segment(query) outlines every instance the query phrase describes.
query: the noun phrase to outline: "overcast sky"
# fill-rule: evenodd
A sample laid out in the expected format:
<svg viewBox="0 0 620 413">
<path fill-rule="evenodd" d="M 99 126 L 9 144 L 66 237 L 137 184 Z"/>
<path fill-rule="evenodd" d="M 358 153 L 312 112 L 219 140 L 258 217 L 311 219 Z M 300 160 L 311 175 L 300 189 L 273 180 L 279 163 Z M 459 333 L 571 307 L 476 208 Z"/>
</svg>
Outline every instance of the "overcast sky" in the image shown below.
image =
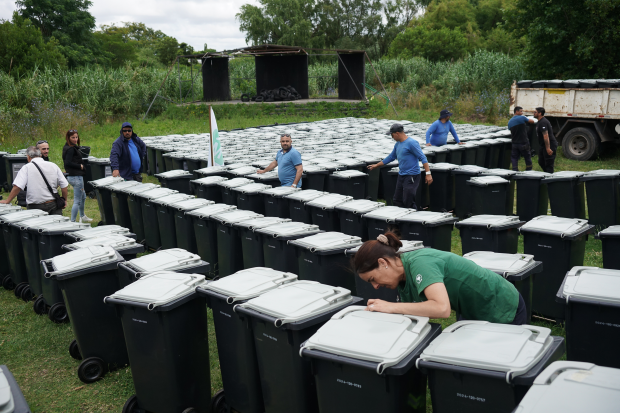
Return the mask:
<svg viewBox="0 0 620 413">
<path fill-rule="evenodd" d="M 239 25 L 234 16 L 239 12 L 240 6 L 247 3 L 257 4 L 257 0 L 205 0 L 201 1 L 181 0 L 92 0 L 93 5 L 90 10 L 96 20 L 97 27 L 103 24 L 128 21 L 141 22 L 154 29 L 160 30 L 168 35 L 175 37 L 178 41 L 190 44 L 197 50 L 202 50 L 205 43 L 211 48 L 218 50 L 232 49 L 245 46 L 244 34 L 239 31 Z M 15 0 L 0 0 L 0 19 L 10 19 L 15 8 Z"/>
</svg>

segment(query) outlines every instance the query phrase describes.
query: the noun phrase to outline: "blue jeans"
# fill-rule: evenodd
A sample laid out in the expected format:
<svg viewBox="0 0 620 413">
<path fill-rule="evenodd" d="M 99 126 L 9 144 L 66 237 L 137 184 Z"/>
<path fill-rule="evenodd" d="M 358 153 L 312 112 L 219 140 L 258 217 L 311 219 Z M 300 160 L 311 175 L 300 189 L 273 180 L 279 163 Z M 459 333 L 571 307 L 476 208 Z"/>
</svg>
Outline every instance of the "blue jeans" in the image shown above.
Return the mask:
<svg viewBox="0 0 620 413">
<path fill-rule="evenodd" d="M 74 200 L 71 212 L 71 221 L 76 222 L 78 211 L 81 217 L 86 215 L 84 211 L 85 206 L 86 194 L 84 188 L 84 181 L 82 176 L 68 176 L 67 179 L 70 185 L 72 185 L 74 189 Z"/>
</svg>

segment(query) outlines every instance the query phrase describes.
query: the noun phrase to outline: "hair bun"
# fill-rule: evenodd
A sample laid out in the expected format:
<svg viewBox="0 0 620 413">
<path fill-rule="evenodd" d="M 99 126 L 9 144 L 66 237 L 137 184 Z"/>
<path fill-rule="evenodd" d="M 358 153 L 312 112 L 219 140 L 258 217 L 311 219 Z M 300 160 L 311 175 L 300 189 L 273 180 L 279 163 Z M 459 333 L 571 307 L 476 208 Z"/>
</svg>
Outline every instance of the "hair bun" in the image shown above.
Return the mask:
<svg viewBox="0 0 620 413">
<path fill-rule="evenodd" d="M 389 240 L 387 236 L 383 234 L 379 234 L 376 239 L 381 243 L 389 246 Z"/>
</svg>

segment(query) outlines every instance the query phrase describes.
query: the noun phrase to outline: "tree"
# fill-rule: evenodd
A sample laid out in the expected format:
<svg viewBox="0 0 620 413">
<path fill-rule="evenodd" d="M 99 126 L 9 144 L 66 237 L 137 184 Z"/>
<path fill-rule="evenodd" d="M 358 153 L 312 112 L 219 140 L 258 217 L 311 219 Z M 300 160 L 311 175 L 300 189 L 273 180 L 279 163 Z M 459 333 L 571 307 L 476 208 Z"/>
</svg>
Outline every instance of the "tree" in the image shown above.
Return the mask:
<svg viewBox="0 0 620 413">
<path fill-rule="evenodd" d="M 459 28 L 451 29 L 444 27 L 437 29 L 429 28 L 426 24 L 408 28 L 403 33 L 397 36 L 390 46 L 389 55 L 393 57 L 411 58 L 412 57 L 422 57 L 434 61 L 456 60 L 463 57 L 471 51 L 468 46 L 468 40 Z"/>
<path fill-rule="evenodd" d="M 172 37 L 167 36 L 159 41 L 155 44 L 155 49 L 158 61 L 163 65 L 168 66 L 173 63 L 176 58 L 179 47 L 178 41 Z"/>
<path fill-rule="evenodd" d="M 103 50 L 111 55 L 110 62 L 109 64 L 113 67 L 117 68 L 129 63 L 135 62 L 137 59 L 137 42 L 133 41 L 127 41 L 121 33 L 110 33 L 96 32 L 95 35 L 100 42 Z"/>
</svg>

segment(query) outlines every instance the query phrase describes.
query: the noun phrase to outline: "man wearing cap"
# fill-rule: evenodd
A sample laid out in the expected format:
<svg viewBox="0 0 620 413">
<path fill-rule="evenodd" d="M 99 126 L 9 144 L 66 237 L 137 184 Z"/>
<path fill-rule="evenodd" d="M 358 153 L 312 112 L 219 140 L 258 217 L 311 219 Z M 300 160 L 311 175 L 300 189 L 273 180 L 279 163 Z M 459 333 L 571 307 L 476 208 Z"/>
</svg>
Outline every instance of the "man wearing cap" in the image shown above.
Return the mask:
<svg viewBox="0 0 620 413">
<path fill-rule="evenodd" d="M 417 141 L 408 137 L 404 132 L 404 127 L 400 124 L 396 123 L 391 126 L 389 133 L 396 142 L 393 152 L 380 162 L 376 164 L 368 166 L 370 170 L 386 165 L 398 158 L 399 166 L 399 174 L 395 192 L 393 197 L 394 205 L 407 208 L 412 208 L 417 209 L 415 202 L 415 198 L 418 187 L 420 183 L 420 170 L 419 163 L 421 162 L 426 172 L 426 184 L 432 184 L 432 178 L 427 159 Z"/>
<path fill-rule="evenodd" d="M 303 172 L 303 167 L 300 153 L 294 148 L 292 146 L 292 139 L 290 134 L 282 134 L 280 138 L 281 150 L 278 151 L 274 160 L 265 169 L 256 171 L 261 174 L 271 171 L 278 166 L 278 176 L 282 186 L 301 187 L 302 184 L 301 179 Z"/>
<path fill-rule="evenodd" d="M 457 144 L 462 144 L 459 139 L 453 125 L 450 120 L 452 113 L 445 109 L 440 112 L 440 118 L 430 126 L 426 133 L 426 146 L 442 146 L 446 144 L 448 132 L 450 132 L 454 138 Z"/>
<path fill-rule="evenodd" d="M 146 145 L 133 131 L 131 123 L 127 122 L 122 124 L 121 132 L 121 136 L 114 141 L 110 155 L 110 160 L 112 171 L 112 175 L 116 177 L 120 176 L 129 182 L 133 180 L 142 182 L 141 168 L 142 164 L 142 160 L 146 155 Z"/>
</svg>

